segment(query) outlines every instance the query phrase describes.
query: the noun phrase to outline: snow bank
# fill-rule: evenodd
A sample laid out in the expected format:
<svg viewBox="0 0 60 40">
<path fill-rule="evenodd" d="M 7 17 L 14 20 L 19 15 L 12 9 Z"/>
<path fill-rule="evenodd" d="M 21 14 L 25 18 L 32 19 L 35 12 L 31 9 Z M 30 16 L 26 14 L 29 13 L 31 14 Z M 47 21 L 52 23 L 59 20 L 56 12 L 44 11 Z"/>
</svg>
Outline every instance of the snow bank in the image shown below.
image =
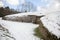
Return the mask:
<svg viewBox="0 0 60 40">
<path fill-rule="evenodd" d="M 44 25 L 49 31 L 50 32 L 55 35 L 59 38 L 60 38 L 60 12 L 53 12 L 46 15 L 46 16 L 41 18 L 42 21 Z"/>
<path fill-rule="evenodd" d="M 8 29 L 11 34 L 12 34 L 15 39 L 16 37 L 16 40 L 41 40 L 33 35 L 34 33 L 33 29 L 34 30 L 37 26 L 38 28 L 38 25 L 30 23 L 26 23 L 18 22 L 14 22 L 10 21 L 0 20 L 0 24 L 4 27 Z"/>
<path fill-rule="evenodd" d="M 7 17 L 11 17 L 20 16 L 18 17 L 23 16 L 26 15 L 24 16 L 30 15 L 34 15 L 38 16 L 45 15 L 45 13 L 35 12 L 29 12 L 25 13 L 21 13 L 10 15 L 4 16 Z"/>
</svg>

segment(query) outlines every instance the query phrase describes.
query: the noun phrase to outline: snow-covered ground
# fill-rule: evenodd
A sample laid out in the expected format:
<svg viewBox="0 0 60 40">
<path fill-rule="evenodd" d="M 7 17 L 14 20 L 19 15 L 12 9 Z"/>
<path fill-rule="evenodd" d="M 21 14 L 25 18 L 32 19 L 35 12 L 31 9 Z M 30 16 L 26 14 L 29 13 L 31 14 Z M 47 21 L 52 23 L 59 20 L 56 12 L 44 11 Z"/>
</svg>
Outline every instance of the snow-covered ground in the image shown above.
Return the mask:
<svg viewBox="0 0 60 40">
<path fill-rule="evenodd" d="M 16 22 L 3 20 L 1 18 L 0 23 L 1 25 L 9 30 L 9 31 L 13 36 L 14 38 L 15 36 L 16 40 L 39 40 L 41 39 L 35 36 L 34 35 L 34 29 L 38 27 L 39 25 L 34 24 L 32 23 L 28 23 Z M 45 15 L 40 13 L 40 12 L 30 12 L 26 13 L 21 13 L 10 15 L 4 16 L 6 17 L 13 18 L 18 16 L 18 17 L 22 16 L 26 15 L 25 16 L 30 15 L 38 15 L 36 16 Z M 39 14 L 37 14 L 37 13 L 38 13 Z"/>
<path fill-rule="evenodd" d="M 46 16 L 41 18 L 42 21 L 44 25 L 49 31 L 50 32 L 55 35 L 59 38 L 60 38 L 60 12 L 52 12 L 48 14 L 46 14 Z"/>
<path fill-rule="evenodd" d="M 37 27 L 38 27 L 38 25 L 30 23 L 26 23 L 18 22 L 14 22 L 10 21 L 0 20 L 0 24 L 4 27 L 8 29 L 10 29 L 8 30 L 12 33 L 10 34 L 14 34 L 13 35 L 16 39 L 17 40 L 41 40 L 33 35 L 34 34 L 33 30 Z M 45 15 L 45 16 L 41 18 L 41 22 L 42 21 L 44 25 L 49 31 L 50 32 L 55 35 L 59 38 L 60 38 L 60 12 L 53 12 L 45 14 L 42 14 L 38 12 L 31 12 L 27 13 L 21 13 L 10 15 L 4 16 L 7 17 L 11 18 L 12 16 L 12 18 L 18 16 L 22 16 L 26 15 L 24 16 L 29 15 L 37 15 L 38 16 Z"/>
<path fill-rule="evenodd" d="M 3 20 L 0 20 L 0 24 L 4 27 L 8 29 L 9 31 L 13 36 L 14 38 L 15 36 L 16 40 L 41 40 L 32 34 L 34 34 L 34 30 L 37 26 L 38 28 L 38 25 L 30 23 L 25 23 L 19 22 L 15 22 Z"/>
</svg>

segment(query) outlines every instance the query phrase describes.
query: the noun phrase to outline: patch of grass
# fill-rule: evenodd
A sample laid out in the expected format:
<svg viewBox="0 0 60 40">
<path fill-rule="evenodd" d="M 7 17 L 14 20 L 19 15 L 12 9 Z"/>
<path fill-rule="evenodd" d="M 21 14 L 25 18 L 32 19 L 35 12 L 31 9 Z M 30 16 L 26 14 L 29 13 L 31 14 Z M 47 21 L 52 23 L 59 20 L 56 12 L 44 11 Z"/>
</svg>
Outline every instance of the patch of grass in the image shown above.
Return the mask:
<svg viewBox="0 0 60 40">
<path fill-rule="evenodd" d="M 39 27 L 35 28 L 34 32 L 36 33 L 34 35 L 42 39 L 43 39 L 43 37 L 39 30 Z"/>
<path fill-rule="evenodd" d="M 60 40 L 60 37 L 59 39 L 54 35 L 52 33 L 52 36 L 49 32 L 47 37 L 47 35 L 46 34 L 47 38 L 45 39 L 44 38 L 44 37 L 42 33 L 40 31 L 38 26 L 37 28 L 35 28 L 34 32 L 36 33 L 34 35 L 40 38 L 41 39 L 46 40 Z"/>
</svg>

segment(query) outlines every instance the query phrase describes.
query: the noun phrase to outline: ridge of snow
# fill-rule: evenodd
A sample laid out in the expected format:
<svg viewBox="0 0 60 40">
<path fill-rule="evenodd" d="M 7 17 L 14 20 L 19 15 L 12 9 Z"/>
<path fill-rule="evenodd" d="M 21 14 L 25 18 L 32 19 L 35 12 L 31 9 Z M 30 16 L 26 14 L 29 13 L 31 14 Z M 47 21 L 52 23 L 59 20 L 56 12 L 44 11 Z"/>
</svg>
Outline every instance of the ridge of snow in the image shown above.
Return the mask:
<svg viewBox="0 0 60 40">
<path fill-rule="evenodd" d="M 55 35 L 59 38 L 60 38 L 60 12 L 53 12 L 46 15 L 46 16 L 41 18 L 41 22 L 42 21 L 44 25 L 49 31 L 50 32 Z"/>
<path fill-rule="evenodd" d="M 31 15 L 38 15 L 36 16 L 46 15 L 44 13 L 36 12 L 28 12 L 26 13 L 21 13 L 9 15 L 5 16 L 6 17 L 18 16 L 23 16 L 26 15 L 24 16 Z"/>
</svg>

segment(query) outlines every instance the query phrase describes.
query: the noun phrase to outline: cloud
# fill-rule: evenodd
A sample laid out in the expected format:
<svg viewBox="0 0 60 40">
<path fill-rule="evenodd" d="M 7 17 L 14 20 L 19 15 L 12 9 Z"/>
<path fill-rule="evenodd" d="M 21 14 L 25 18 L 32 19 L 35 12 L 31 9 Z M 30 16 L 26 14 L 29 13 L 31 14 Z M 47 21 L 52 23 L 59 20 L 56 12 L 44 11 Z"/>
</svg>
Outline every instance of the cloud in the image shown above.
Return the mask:
<svg viewBox="0 0 60 40">
<path fill-rule="evenodd" d="M 25 0 L 6 0 L 6 2 L 12 5 L 17 5 L 21 4 L 25 2 Z"/>
<path fill-rule="evenodd" d="M 18 0 L 20 1 L 20 5 L 21 4 L 25 3 L 25 0 Z"/>
<path fill-rule="evenodd" d="M 45 8 L 41 7 L 41 6 L 38 6 L 37 9 L 39 11 L 48 13 L 47 12 L 60 11 L 60 0 L 49 0 L 49 3 L 48 4 L 47 3 Z M 43 1 L 43 0 L 42 0 Z M 45 0 L 44 1 L 45 1 Z M 47 1 L 47 0 L 46 0 Z"/>
<path fill-rule="evenodd" d="M 19 0 L 6 0 L 6 2 L 12 5 L 18 5 L 19 4 Z"/>
<path fill-rule="evenodd" d="M 3 7 L 3 3 L 4 2 L 0 1 L 0 7 Z"/>
<path fill-rule="evenodd" d="M 47 11 L 46 8 L 45 8 L 41 6 L 37 6 L 37 11 L 43 13 L 45 13 Z"/>
<path fill-rule="evenodd" d="M 60 4 L 59 0 L 50 0 L 52 1 L 49 7 L 47 8 L 51 11 L 59 11 L 60 9 Z"/>
<path fill-rule="evenodd" d="M 49 0 L 41 0 L 41 2 L 47 2 Z"/>
</svg>

